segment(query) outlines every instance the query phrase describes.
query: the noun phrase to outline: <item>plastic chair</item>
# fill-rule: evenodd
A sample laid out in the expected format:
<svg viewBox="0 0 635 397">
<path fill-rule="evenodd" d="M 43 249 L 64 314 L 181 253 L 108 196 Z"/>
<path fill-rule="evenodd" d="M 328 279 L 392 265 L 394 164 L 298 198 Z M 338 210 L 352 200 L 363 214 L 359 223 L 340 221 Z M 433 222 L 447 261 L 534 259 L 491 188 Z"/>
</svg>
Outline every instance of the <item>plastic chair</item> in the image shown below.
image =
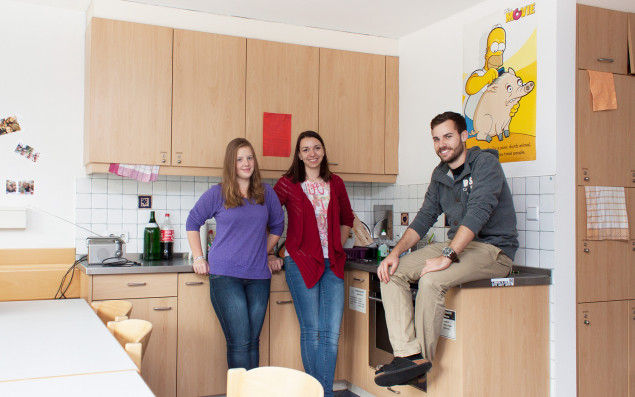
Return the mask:
<svg viewBox="0 0 635 397">
<path fill-rule="evenodd" d="M 322 386 L 317 379 L 303 372 L 293 369 L 281 367 L 259 367 L 248 371 L 243 368 L 228 369 L 227 380 L 227 397 L 292 397 L 296 396 L 300 397 L 324 397 L 324 391 Z"/>
<path fill-rule="evenodd" d="M 147 346 L 152 329 L 152 325 L 149 321 L 137 319 L 129 319 L 121 321 L 111 321 L 107 323 L 107 327 L 126 351 L 140 371 L 141 367 L 141 362 Z"/>
<path fill-rule="evenodd" d="M 121 321 L 127 319 L 132 309 L 132 305 L 130 302 L 123 300 L 109 300 L 105 301 L 95 301 L 90 304 L 92 308 L 100 318 L 105 325 L 110 321 Z"/>
</svg>

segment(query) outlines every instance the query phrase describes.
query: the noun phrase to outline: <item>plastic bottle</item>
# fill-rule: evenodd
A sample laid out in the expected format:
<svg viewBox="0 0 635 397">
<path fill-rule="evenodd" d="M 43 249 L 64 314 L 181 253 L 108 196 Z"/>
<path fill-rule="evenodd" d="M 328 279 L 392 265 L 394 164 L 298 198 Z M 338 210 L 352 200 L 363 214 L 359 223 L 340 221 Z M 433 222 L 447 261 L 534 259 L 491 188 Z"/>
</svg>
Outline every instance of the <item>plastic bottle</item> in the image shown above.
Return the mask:
<svg viewBox="0 0 635 397">
<path fill-rule="evenodd" d="M 170 220 L 170 216 L 169 213 L 165 213 L 165 218 L 160 230 L 160 236 L 161 258 L 163 260 L 167 260 L 171 259 L 173 255 L 174 235 L 174 230 Z"/>
<path fill-rule="evenodd" d="M 146 260 L 161 260 L 160 234 L 160 230 L 158 225 L 155 219 L 155 212 L 151 210 L 150 220 L 144 231 L 144 245 L 143 258 Z"/>
<path fill-rule="evenodd" d="M 388 247 L 384 240 L 380 245 L 379 245 L 377 253 L 379 261 L 380 260 L 382 260 L 387 257 L 388 253 Z M 381 235 L 384 239 L 386 235 L 386 234 L 385 230 L 382 230 Z"/>
</svg>

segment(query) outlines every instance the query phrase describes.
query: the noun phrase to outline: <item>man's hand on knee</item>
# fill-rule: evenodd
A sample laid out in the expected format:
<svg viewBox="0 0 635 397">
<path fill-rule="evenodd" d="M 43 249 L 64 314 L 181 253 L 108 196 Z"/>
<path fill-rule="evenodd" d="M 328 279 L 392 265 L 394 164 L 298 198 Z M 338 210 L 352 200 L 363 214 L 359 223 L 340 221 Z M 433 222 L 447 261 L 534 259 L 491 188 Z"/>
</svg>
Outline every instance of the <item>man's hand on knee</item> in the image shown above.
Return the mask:
<svg viewBox="0 0 635 397">
<path fill-rule="evenodd" d="M 394 255 L 391 253 L 381 262 L 377 270 L 377 274 L 381 282 L 388 283 L 389 279 L 390 281 L 390 277 L 394 274 L 399 264 L 399 259 L 398 255 Z"/>
<path fill-rule="evenodd" d="M 422 277 L 427 273 L 436 271 L 440 271 L 446 269 L 452 264 L 452 260 L 450 258 L 443 256 L 439 256 L 431 259 L 427 259 L 420 275 Z"/>
</svg>

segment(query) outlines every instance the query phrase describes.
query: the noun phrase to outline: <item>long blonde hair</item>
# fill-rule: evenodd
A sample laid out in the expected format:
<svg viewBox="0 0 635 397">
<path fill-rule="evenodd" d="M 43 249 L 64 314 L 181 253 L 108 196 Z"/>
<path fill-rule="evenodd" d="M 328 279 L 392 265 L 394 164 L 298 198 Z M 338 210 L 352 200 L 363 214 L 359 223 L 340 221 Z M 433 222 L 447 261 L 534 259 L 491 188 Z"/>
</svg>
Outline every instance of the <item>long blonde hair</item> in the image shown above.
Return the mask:
<svg viewBox="0 0 635 397">
<path fill-rule="evenodd" d="M 249 141 L 243 138 L 236 138 L 227 145 L 224 161 L 222 183 L 222 192 L 225 203 L 225 208 L 233 208 L 242 206 L 244 197 L 242 195 L 237 181 L 236 170 L 237 153 L 240 148 L 244 147 L 248 147 L 252 152 L 254 160 L 254 170 L 251 176 L 246 198 L 253 203 L 263 205 L 265 198 L 265 190 L 262 184 L 260 172 L 257 159 L 253 147 Z"/>
</svg>

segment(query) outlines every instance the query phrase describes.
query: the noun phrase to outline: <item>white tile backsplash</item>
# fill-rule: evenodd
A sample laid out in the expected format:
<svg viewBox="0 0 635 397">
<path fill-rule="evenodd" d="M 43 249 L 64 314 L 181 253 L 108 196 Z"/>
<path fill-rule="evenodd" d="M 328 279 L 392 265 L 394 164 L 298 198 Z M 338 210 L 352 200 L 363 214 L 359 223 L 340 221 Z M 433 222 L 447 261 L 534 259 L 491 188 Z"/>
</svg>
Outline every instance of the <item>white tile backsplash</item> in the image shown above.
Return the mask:
<svg viewBox="0 0 635 397">
<path fill-rule="evenodd" d="M 189 251 L 185 229 L 185 225 L 190 210 L 203 193 L 211 186 L 221 182 L 219 177 L 162 176 L 154 183 L 145 183 L 112 175 L 95 174 L 87 177 L 78 177 L 76 187 L 76 221 L 97 233 L 104 233 L 106 229 L 114 227 L 129 234 L 128 252 L 136 252 L 143 249 L 143 231 L 149 219 L 150 210 L 138 208 L 138 195 L 152 195 L 152 204 L 158 223 L 162 223 L 165 212 L 169 212 L 177 235 L 174 248 L 181 253 Z M 513 262 L 519 265 L 553 268 L 554 206 L 555 176 L 514 177 L 506 179 L 512 192 L 516 213 L 520 247 Z M 400 225 L 400 212 L 407 212 L 412 223 L 422 203 L 429 184 L 392 185 L 381 183 L 346 182 L 352 207 L 361 220 L 370 225 L 374 205 L 393 205 L 395 236 L 403 234 L 408 227 Z M 441 218 L 429 232 L 435 234 L 435 240 L 442 241 L 448 230 Z M 539 209 L 539 221 L 526 221 L 526 213 L 528 205 L 536 205 Z M 85 247 L 85 240 L 76 233 L 76 248 L 80 253 Z M 277 180 L 265 180 L 273 186 Z"/>
</svg>

